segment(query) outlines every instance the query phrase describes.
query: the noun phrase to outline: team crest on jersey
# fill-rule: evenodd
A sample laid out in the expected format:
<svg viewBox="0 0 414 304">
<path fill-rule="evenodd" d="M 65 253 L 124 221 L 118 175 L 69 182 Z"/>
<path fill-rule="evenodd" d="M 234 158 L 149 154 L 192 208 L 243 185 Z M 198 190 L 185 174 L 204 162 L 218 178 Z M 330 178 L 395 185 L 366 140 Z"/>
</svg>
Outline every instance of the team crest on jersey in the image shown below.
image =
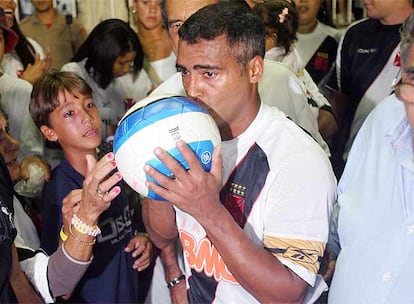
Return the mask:
<svg viewBox="0 0 414 304">
<path fill-rule="evenodd" d="M 244 226 L 246 220 L 244 216 L 245 212 L 245 200 L 246 186 L 240 185 L 235 183 L 231 183 L 228 193 L 225 198 L 224 205 L 233 217 L 240 227 Z"/>
<path fill-rule="evenodd" d="M 326 72 L 329 70 L 329 61 L 328 54 L 324 52 L 317 52 L 317 53 L 314 60 L 314 66 L 315 70 L 319 71 Z"/>
</svg>

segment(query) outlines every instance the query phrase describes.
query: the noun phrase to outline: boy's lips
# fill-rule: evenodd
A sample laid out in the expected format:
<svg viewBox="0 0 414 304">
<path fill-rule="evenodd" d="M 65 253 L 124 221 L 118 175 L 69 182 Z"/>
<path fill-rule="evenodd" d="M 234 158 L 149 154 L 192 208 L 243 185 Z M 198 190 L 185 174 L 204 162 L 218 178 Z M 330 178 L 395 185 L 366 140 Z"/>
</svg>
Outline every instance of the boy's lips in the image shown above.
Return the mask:
<svg viewBox="0 0 414 304">
<path fill-rule="evenodd" d="M 86 133 L 85 131 L 84 137 L 89 137 L 94 136 L 98 134 L 98 130 L 96 129 L 89 129 Z"/>
</svg>

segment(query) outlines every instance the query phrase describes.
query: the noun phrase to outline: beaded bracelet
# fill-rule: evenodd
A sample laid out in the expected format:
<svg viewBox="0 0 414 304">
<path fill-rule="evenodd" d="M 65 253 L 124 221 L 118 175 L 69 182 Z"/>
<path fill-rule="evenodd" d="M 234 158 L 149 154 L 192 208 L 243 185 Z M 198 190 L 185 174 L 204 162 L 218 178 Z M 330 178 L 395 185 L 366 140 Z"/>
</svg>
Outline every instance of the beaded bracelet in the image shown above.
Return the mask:
<svg viewBox="0 0 414 304">
<path fill-rule="evenodd" d="M 185 275 L 183 274 L 181 274 L 181 275 L 173 279 L 169 282 L 167 284 L 167 288 L 169 288 L 169 289 L 175 286 L 185 279 Z"/>
<path fill-rule="evenodd" d="M 87 234 L 87 235 L 95 237 L 101 233 L 101 231 L 99 227 L 97 225 L 91 226 L 85 223 L 75 214 L 74 213 L 71 222 L 71 224 L 74 226 L 76 230 L 82 234 Z"/>
<path fill-rule="evenodd" d="M 71 225 L 69 225 L 69 230 L 70 234 L 74 239 L 75 241 L 84 246 L 92 246 L 96 243 L 96 239 L 93 240 L 93 242 L 88 243 L 81 240 L 74 234 L 71 227 L 73 226 Z"/>
<path fill-rule="evenodd" d="M 60 237 L 63 242 L 64 242 L 68 239 L 68 235 L 66 234 L 65 233 L 63 229 L 65 228 L 62 226 L 60 232 Z"/>
</svg>

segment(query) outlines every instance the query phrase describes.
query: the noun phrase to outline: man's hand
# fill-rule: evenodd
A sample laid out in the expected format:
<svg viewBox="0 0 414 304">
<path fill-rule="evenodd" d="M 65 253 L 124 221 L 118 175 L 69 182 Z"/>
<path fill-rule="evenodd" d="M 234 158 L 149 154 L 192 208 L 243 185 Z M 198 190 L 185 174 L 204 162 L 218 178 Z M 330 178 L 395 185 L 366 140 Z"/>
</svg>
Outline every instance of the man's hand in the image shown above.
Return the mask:
<svg viewBox="0 0 414 304">
<path fill-rule="evenodd" d="M 149 181 L 146 182 L 147 187 L 173 204 L 180 209 L 198 219 L 208 213 L 214 203 L 220 204 L 219 197 L 219 192 L 221 187 L 222 177 L 221 169 L 222 163 L 220 153 L 221 150 L 219 146 L 214 150 L 213 157 L 212 167 L 210 172 L 206 172 L 199 163 L 198 159 L 191 149 L 184 141 L 180 140 L 175 144 L 189 166 L 189 170 L 185 170 L 185 168 L 163 149 L 158 147 L 153 151 L 157 157 L 173 174 L 175 178 L 171 179 L 147 164 L 144 169 L 147 173 L 159 183 L 159 185 Z"/>
</svg>

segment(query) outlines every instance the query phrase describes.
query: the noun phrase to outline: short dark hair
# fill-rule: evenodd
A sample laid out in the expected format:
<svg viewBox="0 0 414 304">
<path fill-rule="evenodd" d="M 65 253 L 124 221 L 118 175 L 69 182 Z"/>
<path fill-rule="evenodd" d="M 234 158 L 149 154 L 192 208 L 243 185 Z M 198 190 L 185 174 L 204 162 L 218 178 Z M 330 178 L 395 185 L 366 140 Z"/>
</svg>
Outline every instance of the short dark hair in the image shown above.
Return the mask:
<svg viewBox="0 0 414 304">
<path fill-rule="evenodd" d="M 60 102 L 58 99 L 60 93 L 66 91 L 73 94 L 75 91 L 85 96 L 92 97 L 93 92 L 89 85 L 78 75 L 76 73 L 63 71 L 52 70 L 40 78 L 33 86 L 29 107 L 29 111 L 34 122 L 39 128 L 43 125 L 50 126 L 49 121 L 49 115 L 59 106 Z"/>
<path fill-rule="evenodd" d="M 280 0 L 270 0 L 257 4 L 252 10 L 261 18 L 265 25 L 266 31 L 266 35 L 272 35 L 276 32 L 277 37 L 275 46 L 282 47 L 285 49 L 286 54 L 290 52 L 293 44 L 297 39 L 296 33 L 297 33 L 299 25 L 299 18 L 296 6 L 294 1 Z"/>
<path fill-rule="evenodd" d="M 233 54 L 243 68 L 247 65 L 248 61 L 258 55 L 264 58 L 265 48 L 265 29 L 264 25 L 258 16 L 247 6 L 237 1 L 221 2 L 215 4 L 209 5 L 199 10 L 186 20 L 179 31 L 179 38 L 189 44 L 193 44 L 203 40 L 212 40 L 222 35 L 227 37 L 228 44 Z"/>
<path fill-rule="evenodd" d="M 113 65 L 118 57 L 124 55 L 128 52 L 133 51 L 137 53 L 133 65 L 133 71 L 135 75 L 142 68 L 144 55 L 143 50 L 136 33 L 127 23 L 119 19 L 107 19 L 96 25 L 73 58 L 72 61 L 77 62 L 81 61 L 86 58 L 85 68 L 90 75 L 101 88 L 105 89 L 111 82 L 114 78 L 113 69 Z"/>
</svg>

